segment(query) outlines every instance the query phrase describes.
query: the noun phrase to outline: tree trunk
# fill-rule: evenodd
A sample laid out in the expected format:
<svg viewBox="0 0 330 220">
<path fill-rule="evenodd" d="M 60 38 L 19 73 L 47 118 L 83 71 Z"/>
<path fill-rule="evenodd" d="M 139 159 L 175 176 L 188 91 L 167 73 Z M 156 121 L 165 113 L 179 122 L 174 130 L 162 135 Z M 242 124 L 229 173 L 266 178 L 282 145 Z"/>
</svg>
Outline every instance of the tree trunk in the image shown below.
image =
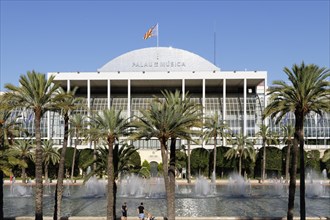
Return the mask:
<svg viewBox="0 0 330 220">
<path fill-rule="evenodd" d="M 187 182 L 190 183 L 191 183 L 191 167 L 190 152 L 190 141 L 188 141 L 188 156 L 187 154 L 188 158 L 188 162 L 187 167 L 188 165 L 187 172 Z"/>
<path fill-rule="evenodd" d="M 175 220 L 175 169 L 175 159 L 176 151 L 175 153 L 176 148 L 175 146 L 176 142 L 176 138 L 171 138 L 170 155 L 170 166 L 168 171 L 169 181 L 169 191 L 166 193 L 167 197 L 167 210 L 168 220 Z"/>
<path fill-rule="evenodd" d="M 22 167 L 22 176 L 21 174 L 22 179 L 22 183 L 26 183 L 26 168 L 24 167 Z M 23 161 L 25 162 L 24 158 Z"/>
<path fill-rule="evenodd" d="M 163 139 L 160 139 L 161 149 L 162 162 L 163 168 L 163 173 L 165 188 L 166 194 L 167 196 L 170 191 L 169 181 L 168 174 L 168 153 L 167 144 L 166 146 L 167 140 L 165 138 L 161 138 Z M 167 208 L 167 215 L 169 214 Z M 169 217 L 168 215 L 167 217 Z"/>
<path fill-rule="evenodd" d="M 66 113 L 66 115 L 64 115 L 64 131 L 63 146 L 61 152 L 59 166 L 58 171 L 57 182 L 56 186 L 57 196 L 55 200 L 54 215 L 55 218 L 54 219 L 60 220 L 61 216 L 61 208 L 63 192 L 64 169 L 65 163 L 65 159 L 66 151 L 68 143 L 69 121 L 69 117 Z"/>
<path fill-rule="evenodd" d="M 262 168 L 263 166 L 262 171 L 262 180 L 264 183 L 265 178 L 266 168 L 266 143 L 265 145 L 266 140 L 264 138 L 263 141 L 263 161 Z"/>
<path fill-rule="evenodd" d="M 303 116 L 299 117 L 296 117 L 296 121 L 297 119 L 299 124 L 297 133 L 299 138 L 299 144 L 300 164 L 300 188 L 299 186 L 300 192 L 300 218 L 301 220 L 305 220 L 306 218 L 306 214 L 305 195 L 305 170 L 304 151 L 304 133 Z"/>
<path fill-rule="evenodd" d="M 96 170 L 96 166 L 97 152 L 96 147 L 97 149 L 97 141 L 94 141 L 94 145 L 93 156 L 94 161 L 93 164 L 93 170 Z"/>
<path fill-rule="evenodd" d="M 76 137 L 75 142 L 75 146 L 73 154 L 72 163 L 71 177 L 71 181 L 73 184 L 74 170 L 75 166 L 76 152 L 77 147 L 78 143 L 78 132 L 76 127 L 75 132 L 75 137 L 76 135 L 75 139 Z"/>
<path fill-rule="evenodd" d="M 240 154 L 239 159 L 239 175 L 241 175 L 242 163 L 242 158 L 241 160 L 242 156 Z"/>
<path fill-rule="evenodd" d="M 57 197 L 58 193 L 57 186 L 56 184 L 55 190 L 54 201 L 55 199 L 54 207 L 53 220 L 57 220 Z"/>
<path fill-rule="evenodd" d="M 115 220 L 115 213 L 114 206 L 115 208 L 114 199 L 114 176 L 113 157 L 113 150 L 114 138 L 110 137 L 108 137 L 108 146 L 109 150 L 108 157 L 107 163 L 108 161 L 107 168 L 108 183 L 107 190 L 107 220 Z"/>
<path fill-rule="evenodd" d="M 290 175 L 289 190 L 288 205 L 287 220 L 293 220 L 294 212 L 293 214 L 294 208 L 295 193 L 296 187 L 296 180 L 297 164 L 298 146 L 299 140 L 299 136 L 296 128 L 294 135 L 294 141 L 292 151 L 292 158 L 291 162 Z M 294 127 L 297 127 L 297 117 L 296 120 L 296 126 Z"/>
<path fill-rule="evenodd" d="M 43 218 L 43 189 L 42 168 L 42 164 L 43 160 L 41 144 L 41 139 L 40 122 L 42 114 L 41 113 L 41 109 L 36 109 L 35 112 L 35 129 L 36 147 L 35 156 L 36 154 L 35 163 L 35 179 L 36 183 L 35 190 L 35 219 L 38 220 L 42 220 Z"/>
<path fill-rule="evenodd" d="M 291 138 L 292 137 L 288 138 L 288 143 L 287 150 L 286 161 L 285 176 L 286 174 L 285 178 L 285 182 L 287 183 L 289 179 L 289 169 L 290 159 L 291 143 Z"/>
<path fill-rule="evenodd" d="M 45 165 L 45 183 L 49 183 L 48 178 L 48 165 L 49 164 Z"/>
<path fill-rule="evenodd" d="M 3 192 L 3 184 L 4 186 L 3 180 L 4 174 L 3 176 L 3 172 L 4 171 L 0 170 L 0 219 L 4 219 L 4 215 L 3 208 L 4 205 L 3 200 L 4 195 Z M 2 150 L 1 148 L 0 150 Z"/>
<path fill-rule="evenodd" d="M 4 194 L 3 195 L 4 188 L 3 190 L 4 182 L 4 174 L 2 170 L 0 168 L 0 219 L 4 219 L 4 214 L 3 207 L 4 205 L 3 200 Z M 3 151 L 5 147 L 4 146 L 4 139 L 5 141 L 4 137 L 6 135 L 3 135 L 3 136 L 0 140 L 0 151 Z M 5 129 L 3 127 L 4 121 L 1 121 L 0 124 L 1 125 L 1 129 Z"/>
<path fill-rule="evenodd" d="M 216 145 L 216 140 L 217 136 L 214 136 L 214 152 L 212 153 L 214 153 L 213 157 L 214 155 L 213 160 L 213 168 L 214 178 L 215 176 L 214 180 L 212 177 L 212 180 L 215 184 L 216 174 L 216 158 L 217 154 L 216 156 L 217 152 Z"/>
</svg>

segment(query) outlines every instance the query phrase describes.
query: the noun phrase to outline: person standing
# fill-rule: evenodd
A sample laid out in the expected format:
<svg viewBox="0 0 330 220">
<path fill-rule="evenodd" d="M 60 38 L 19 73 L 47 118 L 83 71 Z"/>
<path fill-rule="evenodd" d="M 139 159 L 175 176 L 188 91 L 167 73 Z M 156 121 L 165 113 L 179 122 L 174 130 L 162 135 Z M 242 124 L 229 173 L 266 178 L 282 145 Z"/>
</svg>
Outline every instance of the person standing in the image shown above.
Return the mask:
<svg viewBox="0 0 330 220">
<path fill-rule="evenodd" d="M 143 202 L 141 202 L 140 206 L 138 206 L 137 210 L 139 218 L 139 220 L 144 220 L 144 209 Z"/>
<path fill-rule="evenodd" d="M 121 220 L 127 220 L 127 205 L 125 201 L 123 205 L 122 206 L 122 210 L 121 208 L 122 214 Z"/>
</svg>

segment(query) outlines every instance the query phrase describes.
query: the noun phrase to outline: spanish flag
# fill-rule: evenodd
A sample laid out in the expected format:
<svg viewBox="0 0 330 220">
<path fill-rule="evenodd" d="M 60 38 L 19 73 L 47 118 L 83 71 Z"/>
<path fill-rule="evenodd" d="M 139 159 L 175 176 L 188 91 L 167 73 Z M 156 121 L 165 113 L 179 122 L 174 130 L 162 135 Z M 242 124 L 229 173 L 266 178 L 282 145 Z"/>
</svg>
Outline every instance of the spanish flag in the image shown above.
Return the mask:
<svg viewBox="0 0 330 220">
<path fill-rule="evenodd" d="M 157 36 L 158 34 L 158 22 L 157 24 L 150 28 L 148 30 L 144 35 L 144 38 L 145 40 L 151 37 Z"/>
</svg>

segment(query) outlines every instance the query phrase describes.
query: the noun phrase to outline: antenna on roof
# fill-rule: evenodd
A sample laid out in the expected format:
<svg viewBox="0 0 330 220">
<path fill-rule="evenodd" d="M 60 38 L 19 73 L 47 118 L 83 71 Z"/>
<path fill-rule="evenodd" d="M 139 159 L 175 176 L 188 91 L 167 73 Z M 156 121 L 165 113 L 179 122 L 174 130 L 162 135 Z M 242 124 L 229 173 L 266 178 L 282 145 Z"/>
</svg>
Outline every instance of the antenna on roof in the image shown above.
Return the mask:
<svg viewBox="0 0 330 220">
<path fill-rule="evenodd" d="M 214 65 L 216 65 L 216 21 L 214 21 Z"/>
</svg>

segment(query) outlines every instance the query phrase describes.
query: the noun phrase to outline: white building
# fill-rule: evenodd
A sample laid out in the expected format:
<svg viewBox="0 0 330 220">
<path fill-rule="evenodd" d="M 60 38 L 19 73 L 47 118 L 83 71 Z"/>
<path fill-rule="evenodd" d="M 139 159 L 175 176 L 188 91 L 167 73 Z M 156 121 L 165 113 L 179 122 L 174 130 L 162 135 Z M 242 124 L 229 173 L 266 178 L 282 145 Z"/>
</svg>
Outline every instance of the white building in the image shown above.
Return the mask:
<svg viewBox="0 0 330 220">
<path fill-rule="evenodd" d="M 79 109 L 81 113 L 88 115 L 87 109 L 100 110 L 112 107 L 122 110 L 122 113 L 128 117 L 139 114 L 139 109 L 147 108 L 154 95 L 161 97 L 161 90 L 179 90 L 183 93 L 189 92 L 192 100 L 204 105 L 204 115 L 212 115 L 217 111 L 221 119 L 226 121 L 233 133 L 242 133 L 255 139 L 261 123 L 261 115 L 266 103 L 267 71 L 223 71 L 212 63 L 193 53 L 181 49 L 160 47 L 154 47 L 135 50 L 124 54 L 110 61 L 94 72 L 52 72 L 47 75 L 55 75 L 55 81 L 67 90 L 78 87 L 77 96 L 82 97 L 87 108 Z M 311 113 L 307 118 L 305 125 L 306 149 L 318 149 L 323 150 L 329 148 L 330 140 L 330 117 L 328 113 L 321 117 Z M 51 139 L 57 144 L 62 144 L 64 130 L 62 118 L 57 113 L 49 112 L 43 117 L 41 123 L 42 138 Z M 158 140 L 139 140 L 133 144 L 140 149 L 142 160 L 155 161 L 161 161 Z M 25 128 L 33 132 L 34 122 L 31 118 L 32 112 L 18 110 L 16 114 L 22 119 Z M 280 125 L 276 125 L 269 119 L 266 123 L 270 125 L 273 131 L 280 133 Z M 283 123 L 293 123 L 293 114 L 288 114 Z M 212 140 L 204 146 L 205 148 L 213 148 Z M 187 143 L 178 141 L 177 147 Z M 255 147 L 260 148 L 261 141 Z M 194 145 L 192 148 L 201 146 Z"/>
<path fill-rule="evenodd" d="M 122 110 L 128 117 L 139 114 L 139 108 L 147 108 L 154 95 L 161 96 L 161 90 L 167 89 L 173 91 L 177 89 L 184 93 L 188 91 L 194 101 L 201 103 L 205 108 L 204 115 L 211 115 L 217 111 L 223 120 L 227 121 L 233 132 L 237 133 L 243 131 L 245 135 L 254 136 L 258 130 L 261 123 L 261 111 L 264 107 L 267 81 L 267 71 L 222 71 L 216 66 L 198 55 L 181 49 L 160 47 L 135 50 L 124 54 L 110 61 L 94 72 L 53 72 L 48 75 L 55 75 L 55 81 L 67 90 L 75 87 L 79 87 L 77 95 L 86 98 L 86 105 L 88 109 L 99 110 L 112 107 Z M 146 141 L 142 140 L 133 144 L 141 149 L 155 149 L 159 146 L 157 140 Z M 48 137 L 63 137 L 63 126 L 48 126 Z M 83 110 L 87 115 L 87 110 Z"/>
</svg>

